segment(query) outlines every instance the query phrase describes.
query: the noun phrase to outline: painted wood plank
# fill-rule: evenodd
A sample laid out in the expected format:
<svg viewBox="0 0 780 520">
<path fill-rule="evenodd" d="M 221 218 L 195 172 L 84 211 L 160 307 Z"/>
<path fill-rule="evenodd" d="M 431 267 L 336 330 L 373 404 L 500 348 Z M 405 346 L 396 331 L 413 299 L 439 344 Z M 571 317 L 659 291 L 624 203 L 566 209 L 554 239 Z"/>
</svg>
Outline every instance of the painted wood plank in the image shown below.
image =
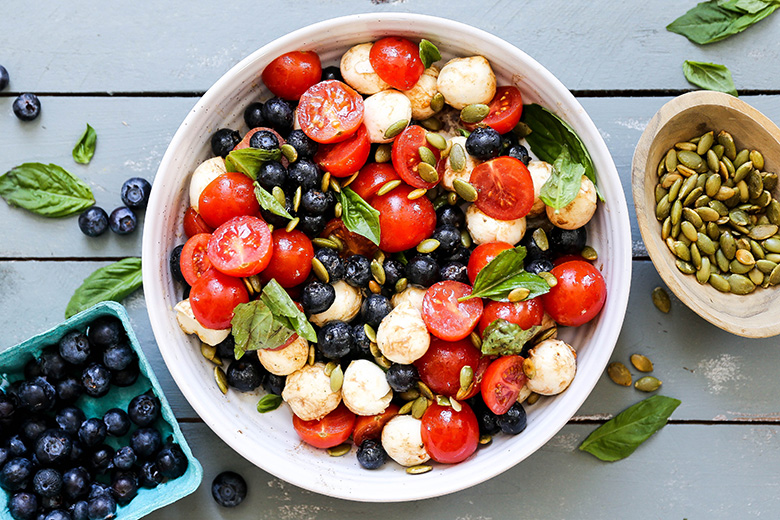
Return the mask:
<svg viewBox="0 0 780 520">
<path fill-rule="evenodd" d="M 0 58 L 10 73 L 12 91 L 81 92 L 115 92 L 204 91 L 236 62 L 264 44 L 291 31 L 328 18 L 364 12 L 412 12 L 442 16 L 470 24 L 494 34 L 520 47 L 557 75 L 569 88 L 580 90 L 643 89 L 691 89 L 680 70 L 684 59 L 722 63 L 732 68 L 737 89 L 777 89 L 773 74 L 766 72 L 776 69 L 780 59 L 780 42 L 774 37 L 780 30 L 780 16 L 772 16 L 739 35 L 713 45 L 696 46 L 683 37 L 666 31 L 665 26 L 696 3 L 692 1 L 658 0 L 651 7 L 640 9 L 633 2 L 591 2 L 573 3 L 567 0 L 496 0 L 478 5 L 468 0 L 311 0 L 292 2 L 273 0 L 262 3 L 234 2 L 215 10 L 212 3 L 178 0 L 162 3 L 127 3 L 113 7 L 109 15 L 102 11 L 99 0 L 65 4 L 52 0 L 37 2 L 36 16 L 22 18 L 8 2 L 0 10 Z M 266 14 L 272 21 L 260 22 Z"/>
</svg>

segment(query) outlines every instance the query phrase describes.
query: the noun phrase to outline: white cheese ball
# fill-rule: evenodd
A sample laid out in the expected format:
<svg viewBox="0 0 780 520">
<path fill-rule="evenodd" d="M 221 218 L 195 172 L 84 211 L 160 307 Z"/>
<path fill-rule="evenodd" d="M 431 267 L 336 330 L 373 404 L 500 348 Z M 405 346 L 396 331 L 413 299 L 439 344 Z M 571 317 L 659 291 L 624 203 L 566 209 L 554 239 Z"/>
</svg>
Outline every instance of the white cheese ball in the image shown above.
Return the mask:
<svg viewBox="0 0 780 520">
<path fill-rule="evenodd" d="M 298 336 L 291 343 L 283 348 L 277 349 L 258 349 L 256 352 L 260 362 L 266 370 L 275 375 L 282 376 L 288 375 L 303 367 L 308 360 L 309 344 L 305 338 Z"/>
<path fill-rule="evenodd" d="M 523 238 L 526 230 L 526 221 L 525 217 L 512 220 L 501 220 L 495 219 L 487 215 L 477 208 L 476 204 L 471 204 L 466 211 L 466 224 L 474 242 L 478 245 L 498 241 L 505 242 L 515 245 Z"/>
<path fill-rule="evenodd" d="M 402 292 L 394 294 L 391 299 L 391 304 L 394 308 L 398 306 L 405 301 L 422 314 L 422 309 L 423 299 L 426 293 L 426 290 L 418 287 L 408 286 Z"/>
<path fill-rule="evenodd" d="M 325 374 L 325 364 L 320 362 L 313 365 L 305 365 L 298 370 L 287 376 L 282 395 L 283 400 L 288 403 L 294 414 L 303 420 L 319 420 L 338 407 L 341 401 L 341 390 L 335 392 L 331 391 L 330 376 Z"/>
<path fill-rule="evenodd" d="M 526 362 L 530 361 L 532 368 L 532 373 L 525 375 L 531 375 L 526 384 L 530 390 L 541 395 L 555 395 L 564 391 L 571 384 L 576 372 L 576 353 L 571 346 L 558 339 L 548 339 L 531 348 Z"/>
<path fill-rule="evenodd" d="M 442 94 L 448 104 L 459 110 L 468 105 L 477 103 L 489 104 L 496 92 L 496 77 L 487 59 L 481 56 L 473 56 L 462 58 L 456 58 L 449 60 L 441 70 L 437 79 L 437 88 Z"/>
<path fill-rule="evenodd" d="M 369 56 L 373 43 L 365 43 L 356 45 L 348 50 L 341 58 L 340 67 L 340 72 L 345 82 L 361 94 L 369 95 L 392 88 L 374 71 L 369 59 Z"/>
<path fill-rule="evenodd" d="M 546 209 L 547 216 L 551 223 L 557 227 L 569 230 L 577 229 L 587 224 L 595 213 L 597 205 L 597 196 L 595 186 L 584 174 L 581 179 L 581 184 L 580 189 L 575 199 L 566 206 L 558 210 L 548 206 Z"/>
<path fill-rule="evenodd" d="M 198 322 L 193 313 L 189 299 L 185 299 L 176 304 L 174 308 L 177 321 L 180 327 L 185 334 L 196 334 L 201 341 L 209 345 L 214 346 L 220 343 L 228 337 L 231 329 L 210 329 L 203 326 Z"/>
<path fill-rule="evenodd" d="M 399 91 L 390 89 L 382 91 L 370 96 L 364 100 L 364 116 L 363 123 L 368 131 L 370 143 L 384 143 L 391 142 L 394 138 L 385 138 L 385 133 L 390 126 L 401 120 L 410 122 L 412 117 L 412 107 L 409 98 Z"/>
<path fill-rule="evenodd" d="M 221 157 L 214 157 L 203 162 L 194 170 L 191 176 L 189 189 L 190 205 L 197 211 L 199 211 L 199 199 L 204 189 L 214 180 L 222 174 L 226 173 L 225 160 Z"/>
<path fill-rule="evenodd" d="M 396 415 L 384 426 L 381 436 L 381 443 L 390 458 L 402 466 L 413 466 L 424 463 L 430 459 L 421 437 L 421 420 L 415 418 L 410 415 Z"/>
<path fill-rule="evenodd" d="M 393 393 L 387 381 L 384 371 L 377 364 L 365 359 L 359 359 L 351 362 L 344 373 L 344 377 L 341 391 L 343 402 L 349 410 L 358 415 L 373 415 L 381 413 L 387 408 L 393 398 Z"/>
<path fill-rule="evenodd" d="M 320 327 L 328 322 L 338 320 L 348 322 L 352 320 L 360 311 L 362 300 L 362 295 L 360 290 L 343 281 L 339 281 L 333 284 L 336 296 L 334 302 L 329 308 L 322 312 L 317 314 L 311 315 L 309 319 L 314 324 Z"/>
<path fill-rule="evenodd" d="M 419 310 L 407 302 L 402 302 L 383 318 L 376 332 L 378 348 L 386 358 L 395 363 L 410 364 L 424 355 L 430 345 L 430 334 Z"/>
<path fill-rule="evenodd" d="M 460 135 L 451 138 L 448 142 L 448 147 L 449 153 L 446 158 L 444 164 L 444 171 L 441 180 L 441 186 L 450 191 L 454 191 L 453 183 L 455 179 L 459 179 L 465 182 L 470 182 L 471 173 L 476 166 L 482 162 L 469 154 L 465 150 L 466 137 Z M 452 147 L 457 144 L 462 147 L 465 157 L 465 163 L 464 168 L 460 171 L 453 171 L 450 160 Z"/>
<path fill-rule="evenodd" d="M 403 92 L 410 100 L 413 118 L 417 120 L 423 120 L 432 117 L 435 113 L 430 106 L 431 100 L 437 92 L 437 80 L 439 73 L 439 69 L 434 65 L 424 70 L 423 74 L 415 85 L 409 90 Z"/>
<path fill-rule="evenodd" d="M 532 208 L 527 216 L 531 217 L 539 215 L 544 211 L 546 207 L 544 203 L 540 198 L 540 191 L 542 187 L 552 174 L 552 165 L 544 161 L 529 161 L 528 168 L 533 182 L 534 192 L 534 200 Z"/>
</svg>

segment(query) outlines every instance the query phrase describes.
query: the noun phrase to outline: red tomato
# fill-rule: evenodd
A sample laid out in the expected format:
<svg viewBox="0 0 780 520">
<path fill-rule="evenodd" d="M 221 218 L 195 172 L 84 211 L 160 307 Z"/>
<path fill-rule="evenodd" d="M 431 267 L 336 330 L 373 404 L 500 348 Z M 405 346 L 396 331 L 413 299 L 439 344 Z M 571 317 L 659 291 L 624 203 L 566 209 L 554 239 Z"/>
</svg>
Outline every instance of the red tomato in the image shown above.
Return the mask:
<svg viewBox="0 0 780 520">
<path fill-rule="evenodd" d="M 470 281 L 473 285 L 477 275 L 486 265 L 503 251 L 514 248 L 511 244 L 504 242 L 491 242 L 477 246 L 471 254 L 469 258 L 467 269 L 467 273 Z"/>
<path fill-rule="evenodd" d="M 211 270 L 200 278 L 192 287 L 189 298 L 193 313 L 198 322 L 204 327 L 212 329 L 224 329 L 230 327 L 234 308 L 239 304 L 248 302 L 249 298 L 246 287 L 241 279 L 224 274 L 216 270 Z"/>
<path fill-rule="evenodd" d="M 335 218 L 328 222 L 320 236 L 324 238 L 334 235 L 344 243 L 344 248 L 340 255 L 346 258 L 355 254 L 359 254 L 371 258 L 379 248 L 367 238 L 348 230 L 343 222 L 340 218 Z"/>
<path fill-rule="evenodd" d="M 583 260 L 576 260 L 563 263 L 553 268 L 551 272 L 559 282 L 541 297 L 545 309 L 557 323 L 567 326 L 579 326 L 593 319 L 601 311 L 606 299 L 606 286 L 603 276 L 593 265 Z"/>
<path fill-rule="evenodd" d="M 355 414 L 348 410 L 344 404 L 340 404 L 337 408 L 320 420 L 305 421 L 294 415 L 293 416 L 293 426 L 296 432 L 303 441 L 315 447 L 324 449 L 336 446 L 346 441 L 352 432 L 355 422 Z"/>
<path fill-rule="evenodd" d="M 238 145 L 235 146 L 233 150 L 245 149 L 250 147 L 249 142 L 252 136 L 257 132 L 261 130 L 265 130 L 270 132 L 274 134 L 279 142 L 280 146 L 286 142 L 284 138 L 277 132 L 271 128 L 267 127 L 257 127 L 248 131 Z M 288 163 L 286 158 L 282 157 L 280 162 L 286 167 Z"/>
<path fill-rule="evenodd" d="M 367 201 L 374 196 L 384 183 L 394 180 L 399 179 L 397 174 L 391 163 L 371 163 L 364 166 L 354 181 L 349 186 L 352 190 L 362 198 Z"/>
<path fill-rule="evenodd" d="M 398 406 L 394 404 L 390 404 L 385 411 L 379 414 L 370 416 L 357 416 L 354 429 L 352 436 L 354 444 L 359 447 L 365 439 L 377 439 L 381 436 L 381 432 L 385 424 L 393 417 L 398 414 L 399 410 Z"/>
<path fill-rule="evenodd" d="M 419 149 L 424 146 L 430 149 L 438 163 L 440 156 L 440 150 L 429 144 L 426 138 L 427 131 L 418 125 L 413 125 L 406 128 L 393 142 L 391 155 L 393 164 L 399 176 L 408 184 L 416 188 L 422 188 L 429 189 L 436 185 L 436 182 L 427 182 L 422 179 L 418 172 L 418 166 L 421 160 Z"/>
<path fill-rule="evenodd" d="M 570 261 L 586 261 L 581 255 L 573 254 L 569 254 L 558 257 L 553 260 L 553 266 L 557 266 Z"/>
<path fill-rule="evenodd" d="M 491 127 L 501 134 L 507 133 L 515 127 L 521 118 L 523 103 L 520 91 L 514 86 L 497 87 L 496 93 L 489 105 L 490 113 L 480 123 L 480 125 L 486 125 Z M 476 127 L 476 125 L 466 123 L 465 127 L 470 130 Z"/>
<path fill-rule="evenodd" d="M 263 281 L 268 281 L 273 278 L 283 287 L 293 287 L 305 281 L 311 270 L 311 263 L 314 253 L 311 241 L 302 231 L 295 229 L 289 233 L 284 228 L 273 230 L 273 255 L 269 264 L 262 274 Z"/>
<path fill-rule="evenodd" d="M 273 60 L 262 72 L 262 80 L 272 93 L 278 97 L 289 100 L 298 100 L 303 93 L 311 86 L 320 81 L 322 70 L 320 59 L 316 53 L 311 51 L 293 51 L 282 55 Z"/>
<path fill-rule="evenodd" d="M 449 406 L 442 406 L 434 402 L 426 410 L 422 417 L 421 431 L 422 439 L 426 450 L 432 459 L 440 463 L 457 463 L 463 461 L 477 450 L 479 437 L 479 426 L 476 416 L 470 407 L 465 403 L 461 403 L 461 410 L 457 411 Z"/>
<path fill-rule="evenodd" d="M 511 323 L 518 324 L 523 330 L 527 330 L 534 326 L 541 325 L 544 313 L 544 308 L 539 297 L 528 300 L 514 303 L 510 302 L 505 302 L 489 301 L 485 306 L 479 325 L 480 334 L 483 334 L 485 329 L 496 319 L 503 319 Z"/>
<path fill-rule="evenodd" d="M 456 341 L 469 336 L 481 317 L 483 310 L 483 304 L 481 298 L 475 298 L 459 302 L 458 299 L 471 294 L 472 289 L 469 285 L 459 282 L 449 280 L 436 283 L 427 289 L 423 302 L 422 317 L 428 329 L 434 336 L 447 341 Z"/>
<path fill-rule="evenodd" d="M 425 68 L 419 55 L 419 46 L 406 39 L 397 37 L 387 37 L 379 40 L 372 45 L 369 55 L 369 60 L 371 65 L 380 78 L 393 87 L 402 90 L 410 90 L 417 82 L 423 73 Z"/>
<path fill-rule="evenodd" d="M 426 196 L 410 201 L 407 196 L 413 190 L 410 186 L 401 185 L 383 195 L 374 196 L 369 202 L 376 209 L 380 212 L 379 218 L 380 228 L 380 249 L 386 252 L 400 252 L 415 246 L 422 240 L 431 236 L 436 227 L 436 213 L 431 202 Z"/>
<path fill-rule="evenodd" d="M 301 96 L 297 111 L 298 122 L 306 135 L 319 143 L 332 143 L 345 140 L 355 132 L 362 123 L 364 107 L 362 96 L 343 82 L 336 80 L 328 80 L 317 83 L 310 88 Z"/>
<path fill-rule="evenodd" d="M 253 181 L 244 174 L 235 172 L 227 172 L 214 179 L 201 193 L 199 201 L 199 211 L 204 220 L 209 226 L 216 228 L 232 218 L 245 215 L 255 215 L 261 210 L 254 192 Z"/>
<path fill-rule="evenodd" d="M 200 233 L 213 233 L 213 228 L 208 225 L 192 206 L 185 211 L 183 224 L 184 230 L 188 238 Z"/>
<path fill-rule="evenodd" d="M 479 209 L 489 216 L 499 220 L 513 220 L 526 216 L 533 206 L 534 198 L 533 180 L 528 169 L 520 160 L 507 156 L 502 156 L 477 165 L 472 172 L 470 182 L 477 189 L 478 197 L 475 203 Z"/>
<path fill-rule="evenodd" d="M 358 171 L 367 161 L 370 151 L 371 145 L 365 125 L 361 124 L 356 132 L 345 140 L 334 144 L 327 144 L 319 146 L 318 150 L 314 157 L 314 161 L 334 177 L 346 177 Z"/>
<path fill-rule="evenodd" d="M 221 272 L 232 276 L 241 277 L 251 276 L 264 270 L 269 264 L 273 251 L 271 236 L 267 223 L 260 218 L 252 216 L 246 215 L 235 217 L 218 227 L 212 235 L 208 244 L 208 257 L 214 267 Z"/>
<path fill-rule="evenodd" d="M 422 357 L 413 363 L 418 370 L 421 380 L 435 393 L 455 398 L 460 387 L 460 373 L 463 367 L 469 365 L 476 375 L 480 361 L 481 352 L 468 340 L 445 341 L 433 336 L 428 350 Z"/>
<path fill-rule="evenodd" d="M 517 355 L 509 355 L 498 358 L 489 365 L 483 377 L 481 385 L 481 394 L 484 402 L 491 411 L 498 415 L 505 414 L 516 401 L 520 391 L 528 380 L 522 369 L 524 358 Z"/>
<path fill-rule="evenodd" d="M 193 285 L 203 274 L 213 269 L 211 262 L 207 255 L 207 246 L 211 235 L 208 233 L 201 233 L 195 235 L 188 239 L 183 248 L 180 257 L 180 268 L 185 279 L 189 285 Z"/>
</svg>

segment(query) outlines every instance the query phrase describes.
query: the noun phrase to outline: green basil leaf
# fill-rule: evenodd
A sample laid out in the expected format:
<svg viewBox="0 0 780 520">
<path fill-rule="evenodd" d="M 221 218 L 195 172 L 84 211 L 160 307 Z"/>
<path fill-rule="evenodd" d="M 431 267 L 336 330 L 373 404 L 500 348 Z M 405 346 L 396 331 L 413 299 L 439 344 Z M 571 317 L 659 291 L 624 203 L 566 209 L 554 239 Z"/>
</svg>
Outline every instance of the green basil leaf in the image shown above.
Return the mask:
<svg viewBox="0 0 780 520">
<path fill-rule="evenodd" d="M 257 180 L 257 175 L 261 167 L 266 163 L 272 161 L 279 161 L 281 157 L 281 151 L 278 149 L 267 150 L 248 147 L 248 148 L 230 151 L 225 159 L 225 164 L 227 172 L 239 172 L 245 174 L 253 180 Z"/>
<path fill-rule="evenodd" d="M 277 321 L 283 324 L 289 329 L 294 331 L 300 336 L 311 342 L 317 343 L 317 335 L 304 313 L 299 310 L 287 292 L 275 279 L 271 279 L 262 290 L 262 300 L 271 311 Z"/>
<path fill-rule="evenodd" d="M 493 321 L 484 331 L 482 337 L 483 338 L 481 350 L 484 355 L 505 355 L 520 354 L 526 342 L 536 335 L 541 326 L 532 326 L 526 331 L 519 326 L 500 318 Z"/>
<path fill-rule="evenodd" d="M 762 7 L 754 0 L 750 1 L 722 2 L 715 0 L 701 2 L 668 25 L 667 30 L 684 36 L 693 42 L 701 45 L 716 42 L 743 31 L 772 13 L 780 6 L 777 2 L 768 2 Z"/>
<path fill-rule="evenodd" d="M 72 152 L 73 159 L 78 163 L 83 164 L 88 164 L 94 155 L 97 136 L 95 130 L 87 123 L 86 129 L 75 146 Z"/>
<path fill-rule="evenodd" d="M 767 7 L 773 4 L 777 4 L 777 1 L 757 0 L 730 0 L 727 4 L 733 4 L 733 7 L 746 13 L 755 14 Z"/>
<path fill-rule="evenodd" d="M 380 239 L 379 212 L 362 199 L 359 195 L 349 188 L 344 188 L 339 195 L 339 199 L 342 205 L 342 216 L 341 218 L 348 230 L 358 234 L 367 238 L 379 246 Z"/>
<path fill-rule="evenodd" d="M 282 206 L 274 196 L 267 191 L 258 183 L 254 181 L 254 189 L 256 197 L 260 206 L 264 209 L 271 212 L 276 215 L 289 219 L 293 218 L 286 210 L 284 206 Z"/>
<path fill-rule="evenodd" d="M 90 274 L 76 290 L 72 296 L 65 310 L 66 319 L 100 302 L 110 300 L 118 302 L 142 286 L 141 258 L 130 257 L 100 268 Z"/>
<path fill-rule="evenodd" d="M 425 39 L 421 39 L 419 46 L 419 54 L 425 68 L 429 68 L 434 63 L 442 59 L 442 57 L 437 47 L 432 43 Z"/>
<path fill-rule="evenodd" d="M 589 452 L 601 460 L 606 461 L 615 461 L 623 459 L 632 453 L 655 432 L 664 426 L 675 409 L 681 404 L 679 400 L 659 395 L 654 395 L 628 408 L 592 432 L 578 448 L 582 451 Z"/>
<path fill-rule="evenodd" d="M 266 413 L 275 410 L 280 406 L 283 401 L 282 397 L 280 395 L 272 394 L 267 394 L 258 401 L 257 407 L 257 411 L 260 413 Z"/>
<path fill-rule="evenodd" d="M 463 128 L 459 128 L 457 129 L 461 136 L 468 138 L 470 136 L 471 132 Z"/>
<path fill-rule="evenodd" d="M 487 264 L 478 274 L 473 285 L 472 293 L 468 296 L 458 299 L 462 301 L 474 298 L 488 298 L 498 301 L 507 301 L 508 294 L 513 290 L 519 288 L 527 288 L 530 292 L 527 300 L 546 293 L 551 289 L 544 279 L 536 275 L 523 270 L 523 261 L 526 255 L 526 249 L 522 245 L 515 248 L 503 251 Z"/>
<path fill-rule="evenodd" d="M 728 93 L 736 97 L 738 94 L 729 69 L 725 65 L 687 60 L 683 64 L 683 71 L 686 78 L 689 82 L 703 89 Z"/>
<path fill-rule="evenodd" d="M 234 315 L 231 321 L 232 332 L 235 342 L 235 356 L 238 360 L 246 351 L 271 348 L 276 348 L 284 344 L 293 334 L 292 330 L 275 320 L 272 312 L 262 300 L 257 300 L 237 305 L 234 310 Z"/>
<path fill-rule="evenodd" d="M 540 198 L 547 205 L 556 209 L 560 209 L 566 206 L 576 198 L 579 192 L 582 181 L 582 175 L 586 172 L 583 165 L 572 161 L 571 156 L 568 150 L 568 146 L 564 145 L 563 149 L 552 165 L 552 174 L 544 184 L 540 191 Z"/>
<path fill-rule="evenodd" d="M 55 164 L 46 165 L 41 163 L 25 163 L 8 171 L 0 177 L 0 194 L 9 205 L 21 207 L 34 213 L 47 217 L 61 217 L 81 212 L 94 204 L 94 199 L 91 189 L 82 180 Z"/>
</svg>

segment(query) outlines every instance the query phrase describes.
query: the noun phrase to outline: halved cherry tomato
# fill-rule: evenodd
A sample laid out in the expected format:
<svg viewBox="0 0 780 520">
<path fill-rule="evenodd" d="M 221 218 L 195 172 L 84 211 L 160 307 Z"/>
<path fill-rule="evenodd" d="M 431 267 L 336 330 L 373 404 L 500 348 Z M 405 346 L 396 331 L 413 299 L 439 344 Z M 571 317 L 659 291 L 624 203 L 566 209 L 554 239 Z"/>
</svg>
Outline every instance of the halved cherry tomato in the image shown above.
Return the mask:
<svg viewBox="0 0 780 520">
<path fill-rule="evenodd" d="M 346 177 L 358 171 L 367 161 L 370 151 L 371 145 L 366 127 L 362 123 L 356 132 L 346 140 L 333 144 L 320 145 L 314 157 L 314 161 L 333 176 L 338 177 Z"/>
<path fill-rule="evenodd" d="M 381 432 L 385 424 L 393 417 L 398 414 L 399 410 L 398 406 L 394 404 L 390 404 L 382 413 L 376 415 L 366 416 L 357 416 L 354 429 L 352 436 L 354 445 L 360 446 L 365 439 L 377 439 L 381 436 Z"/>
<path fill-rule="evenodd" d="M 192 287 L 189 298 L 193 313 L 198 322 L 204 327 L 212 329 L 222 329 L 229 328 L 234 314 L 234 308 L 239 304 L 248 302 L 249 298 L 246 287 L 239 278 L 233 277 L 213 269 L 202 276 L 198 280 Z"/>
<path fill-rule="evenodd" d="M 429 348 L 423 356 L 413 363 L 418 370 L 421 380 L 435 393 L 452 397 L 456 396 L 460 387 L 460 372 L 464 366 L 470 366 L 476 375 L 480 361 L 481 352 L 467 339 L 456 341 L 445 341 L 433 336 Z"/>
<path fill-rule="evenodd" d="M 304 133 L 318 143 L 333 143 L 345 140 L 355 133 L 362 122 L 364 109 L 363 98 L 347 84 L 337 80 L 327 80 L 318 83 L 310 88 L 301 96 L 297 111 L 298 121 Z"/>
<path fill-rule="evenodd" d="M 534 192 L 533 181 L 528 169 L 520 160 L 507 156 L 502 156 L 477 165 L 472 172 L 470 181 L 479 194 L 475 203 L 479 209 L 489 216 L 499 220 L 513 220 L 526 216 L 532 208 L 534 200 Z"/>
<path fill-rule="evenodd" d="M 481 298 L 474 298 L 463 301 L 457 301 L 461 298 L 471 294 L 472 289 L 469 285 L 459 282 L 448 280 L 436 283 L 428 288 L 423 299 L 422 317 L 429 330 L 434 336 L 449 341 L 456 341 L 467 337 L 475 327 L 483 313 L 483 304 Z"/>
<path fill-rule="evenodd" d="M 336 446 L 346 441 L 352 432 L 355 422 L 355 415 L 342 403 L 334 410 L 320 420 L 305 421 L 294 415 L 293 416 L 293 426 L 296 432 L 303 441 L 315 447 L 324 449 Z"/>
<path fill-rule="evenodd" d="M 383 184 L 389 181 L 399 179 L 398 175 L 393 167 L 392 163 L 371 163 L 364 166 L 354 181 L 349 186 L 352 190 L 362 198 L 367 201 L 376 194 Z"/>
<path fill-rule="evenodd" d="M 454 408 L 433 403 L 426 410 L 421 419 L 421 436 L 426 450 L 432 459 L 440 463 L 457 463 L 463 461 L 476 451 L 479 439 L 479 426 L 476 416 L 470 407 L 465 403 L 461 403 L 461 408 L 458 412 Z"/>
<path fill-rule="evenodd" d="M 467 272 L 469 279 L 472 284 L 475 282 L 477 274 L 492 260 L 502 252 L 514 247 L 506 242 L 491 242 L 478 245 L 471 254 L 468 261 Z"/>
<path fill-rule="evenodd" d="M 268 265 L 273 253 L 273 246 L 270 232 L 267 223 L 260 218 L 247 215 L 232 218 L 217 228 L 210 238 L 207 251 L 209 259 L 214 267 L 221 272 L 232 276 L 241 277 L 251 276 L 264 270 Z"/>
<path fill-rule="evenodd" d="M 523 103 L 520 90 L 513 86 L 505 86 L 497 88 L 494 96 L 489 105 L 489 114 L 478 124 L 486 125 L 491 127 L 501 134 L 507 133 L 515 127 L 521 118 Z M 476 125 L 470 124 L 463 125 L 470 130 L 476 127 Z"/>
<path fill-rule="evenodd" d="M 241 141 L 235 146 L 233 150 L 245 149 L 250 147 L 249 143 L 253 135 L 257 132 L 261 130 L 269 131 L 274 134 L 279 142 L 280 146 L 286 142 L 284 138 L 277 132 L 271 128 L 267 127 L 257 127 L 250 130 L 246 133 Z M 281 163 L 286 167 L 286 158 L 282 157 Z"/>
<path fill-rule="evenodd" d="M 359 254 L 371 258 L 379 248 L 367 238 L 348 230 L 343 222 L 341 218 L 335 218 L 328 222 L 320 236 L 326 238 L 333 235 L 340 239 L 344 244 L 344 249 L 339 253 L 345 258 L 355 254 Z"/>
<path fill-rule="evenodd" d="M 579 326 L 593 319 L 600 311 L 605 303 L 607 291 L 605 281 L 599 270 L 589 263 L 583 260 L 576 260 L 563 263 L 553 268 L 551 272 L 556 278 L 558 283 L 546 294 L 541 296 L 545 309 L 557 323 L 567 326 Z"/>
<path fill-rule="evenodd" d="M 425 197 L 409 200 L 408 196 L 413 190 L 410 186 L 401 185 L 383 195 L 374 196 L 369 202 L 372 206 L 380 212 L 379 218 L 380 228 L 380 249 L 387 252 L 400 252 L 415 246 L 422 240 L 431 236 L 435 229 L 436 223 L 436 213 L 430 200 Z"/>
<path fill-rule="evenodd" d="M 369 62 L 380 78 L 393 87 L 402 90 L 410 90 L 417 82 L 423 73 L 425 68 L 420 58 L 418 45 L 406 39 L 398 37 L 387 37 L 379 40 L 373 44 L 369 53 Z"/>
<path fill-rule="evenodd" d="M 216 228 L 232 218 L 245 215 L 255 215 L 261 210 L 254 192 L 253 181 L 244 174 L 235 172 L 227 172 L 219 176 L 206 186 L 200 196 L 199 205 L 199 211 L 204 220 L 209 226 Z"/>
<path fill-rule="evenodd" d="M 262 81 L 275 96 L 289 100 L 298 100 L 303 93 L 311 86 L 320 81 L 322 70 L 319 56 L 314 51 L 292 51 L 275 58 L 262 72 Z"/>
<path fill-rule="evenodd" d="M 479 328 L 480 334 L 483 334 L 485 329 L 496 319 L 503 319 L 519 326 L 524 330 L 528 330 L 533 326 L 541 325 L 544 314 L 544 308 L 542 304 L 541 299 L 537 297 L 529 300 L 518 302 L 506 302 L 490 301 L 485 305 L 483 313 L 479 323 Z"/>
<path fill-rule="evenodd" d="M 311 270 L 311 263 L 314 253 L 312 242 L 302 231 L 295 229 L 289 232 L 282 228 L 274 230 L 272 235 L 273 243 L 273 254 L 269 265 L 262 273 L 261 279 L 266 282 L 273 278 L 283 287 L 293 287 L 303 282 L 308 277 Z"/>
<path fill-rule="evenodd" d="M 183 223 L 184 231 L 188 238 L 200 233 L 213 233 L 213 228 L 208 225 L 192 206 L 185 211 Z"/>
<path fill-rule="evenodd" d="M 207 247 L 211 234 L 207 233 L 201 233 L 191 236 L 183 247 L 180 258 L 180 267 L 182 274 L 189 285 L 193 285 L 199 278 L 207 272 L 213 269 L 211 262 L 208 257 L 207 252 Z"/>
<path fill-rule="evenodd" d="M 524 358 L 518 355 L 509 355 L 498 358 L 489 365 L 483 377 L 481 385 L 481 394 L 484 402 L 491 411 L 498 415 L 505 414 L 516 401 L 520 391 L 528 380 L 522 369 Z"/>
<path fill-rule="evenodd" d="M 436 185 L 436 182 L 427 182 L 422 179 L 418 172 L 418 167 L 421 161 L 419 149 L 424 146 L 428 148 L 433 154 L 438 163 L 440 156 L 440 150 L 429 144 L 426 138 L 427 131 L 418 125 L 413 125 L 406 128 L 393 142 L 391 155 L 394 167 L 399 176 L 408 184 L 416 188 L 422 188 L 429 189 Z"/>
</svg>

